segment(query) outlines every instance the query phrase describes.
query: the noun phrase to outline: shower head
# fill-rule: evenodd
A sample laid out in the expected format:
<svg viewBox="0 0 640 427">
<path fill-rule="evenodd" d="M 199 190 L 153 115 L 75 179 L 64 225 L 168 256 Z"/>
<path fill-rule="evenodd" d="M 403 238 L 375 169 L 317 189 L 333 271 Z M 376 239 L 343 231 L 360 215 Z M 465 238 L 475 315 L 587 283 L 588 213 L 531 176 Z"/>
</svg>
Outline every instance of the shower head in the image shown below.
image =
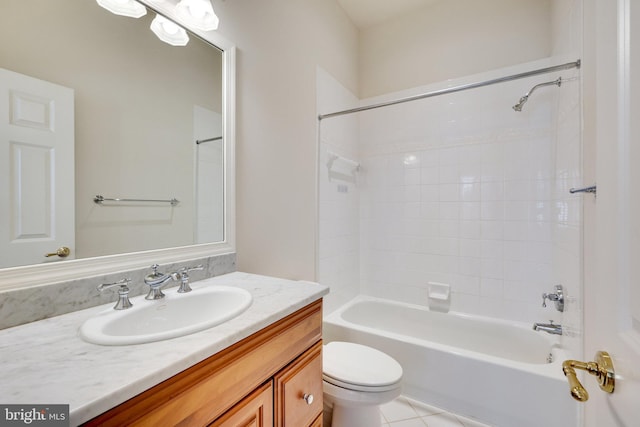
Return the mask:
<svg viewBox="0 0 640 427">
<path fill-rule="evenodd" d="M 522 97 L 521 97 L 518 103 L 512 107 L 515 111 L 519 112 L 522 111 L 522 108 L 524 104 L 528 100 L 528 96 L 526 95 Z"/>
<path fill-rule="evenodd" d="M 541 83 L 534 86 L 531 90 L 521 97 L 517 104 L 512 107 L 514 111 L 521 112 L 523 105 L 527 102 L 530 95 L 538 88 L 543 86 L 554 85 L 561 86 L 562 80 L 560 76 L 559 78 L 553 81 L 549 82 Z"/>
</svg>

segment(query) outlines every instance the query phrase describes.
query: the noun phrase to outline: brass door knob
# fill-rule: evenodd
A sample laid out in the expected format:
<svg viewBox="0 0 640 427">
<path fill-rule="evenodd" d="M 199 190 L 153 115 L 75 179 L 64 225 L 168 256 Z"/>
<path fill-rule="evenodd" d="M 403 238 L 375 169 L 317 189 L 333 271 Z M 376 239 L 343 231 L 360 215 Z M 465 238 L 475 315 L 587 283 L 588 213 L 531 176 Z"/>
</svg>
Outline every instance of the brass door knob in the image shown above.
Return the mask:
<svg viewBox="0 0 640 427">
<path fill-rule="evenodd" d="M 608 353 L 604 351 L 598 351 L 595 356 L 595 362 L 584 362 L 573 360 L 567 360 L 562 363 L 563 371 L 569 382 L 571 396 L 575 399 L 581 402 L 588 400 L 589 396 L 587 391 L 578 380 L 576 374 L 575 369 L 579 369 L 587 371 L 588 373 L 597 377 L 601 389 L 608 393 L 613 393 L 615 386 L 615 372 L 612 360 Z"/>
<path fill-rule="evenodd" d="M 70 255 L 71 251 L 68 247 L 62 247 L 58 248 L 56 252 L 50 253 L 45 254 L 45 257 L 48 257 L 57 256 L 61 258 L 64 258 Z"/>
</svg>

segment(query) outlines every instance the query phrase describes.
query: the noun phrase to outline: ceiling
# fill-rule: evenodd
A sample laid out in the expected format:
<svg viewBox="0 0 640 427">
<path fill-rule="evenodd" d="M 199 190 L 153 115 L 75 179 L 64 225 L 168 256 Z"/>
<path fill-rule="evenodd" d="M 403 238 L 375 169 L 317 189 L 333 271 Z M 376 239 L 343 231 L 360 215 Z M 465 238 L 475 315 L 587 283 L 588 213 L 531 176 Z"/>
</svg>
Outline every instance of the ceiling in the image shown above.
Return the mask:
<svg viewBox="0 0 640 427">
<path fill-rule="evenodd" d="M 366 28 L 380 23 L 386 20 L 400 16 L 434 3 L 440 0 L 337 0 L 355 25 L 360 29 Z"/>
</svg>

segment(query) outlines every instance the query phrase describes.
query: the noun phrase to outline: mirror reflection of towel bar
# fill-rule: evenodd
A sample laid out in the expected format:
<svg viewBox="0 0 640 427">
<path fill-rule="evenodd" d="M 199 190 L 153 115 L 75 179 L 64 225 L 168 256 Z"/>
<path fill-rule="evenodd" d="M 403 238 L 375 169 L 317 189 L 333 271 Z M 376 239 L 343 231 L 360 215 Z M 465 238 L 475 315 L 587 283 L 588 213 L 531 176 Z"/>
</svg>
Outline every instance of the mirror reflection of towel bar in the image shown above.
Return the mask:
<svg viewBox="0 0 640 427">
<path fill-rule="evenodd" d="M 135 199 L 113 198 L 106 198 L 101 195 L 96 195 L 93 200 L 97 204 L 101 204 L 106 201 L 123 202 L 149 202 L 164 203 L 168 203 L 172 206 L 176 206 L 180 202 L 176 198 L 168 199 L 170 200 L 147 199 Z"/>
<path fill-rule="evenodd" d="M 597 185 L 592 185 L 594 186 L 590 186 L 577 189 L 575 188 L 571 188 L 569 191 L 571 194 L 583 192 L 585 193 L 589 193 L 596 194 L 597 187 L 595 186 Z"/>
<path fill-rule="evenodd" d="M 219 137 L 215 137 L 206 139 L 198 140 L 195 141 L 197 145 L 208 142 L 210 142 L 218 140 L 222 140 L 224 138 L 221 136 Z"/>
</svg>

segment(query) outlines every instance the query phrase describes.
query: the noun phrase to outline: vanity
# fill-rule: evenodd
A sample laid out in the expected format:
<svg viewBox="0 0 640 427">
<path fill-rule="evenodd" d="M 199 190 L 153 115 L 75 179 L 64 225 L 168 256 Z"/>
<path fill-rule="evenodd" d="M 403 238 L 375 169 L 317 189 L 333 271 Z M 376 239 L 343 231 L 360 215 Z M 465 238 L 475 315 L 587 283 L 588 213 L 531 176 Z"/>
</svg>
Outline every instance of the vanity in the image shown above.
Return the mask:
<svg viewBox="0 0 640 427">
<path fill-rule="evenodd" d="M 303 426 L 319 427 L 322 423 L 322 297 L 329 289 L 316 283 L 287 280 L 236 272 L 192 283 L 195 293 L 199 288 L 213 286 L 236 286 L 251 292 L 253 299 L 251 306 L 237 317 L 209 329 L 180 337 L 144 344 L 117 346 L 105 346 L 88 343 L 79 336 L 78 329 L 83 322 L 111 308 L 112 304 L 83 310 L 0 331 L 0 357 L 4 372 L 0 393 L 6 403 L 69 404 L 71 425 L 124 425 Z M 176 292 L 171 287 L 166 293 Z"/>
</svg>

